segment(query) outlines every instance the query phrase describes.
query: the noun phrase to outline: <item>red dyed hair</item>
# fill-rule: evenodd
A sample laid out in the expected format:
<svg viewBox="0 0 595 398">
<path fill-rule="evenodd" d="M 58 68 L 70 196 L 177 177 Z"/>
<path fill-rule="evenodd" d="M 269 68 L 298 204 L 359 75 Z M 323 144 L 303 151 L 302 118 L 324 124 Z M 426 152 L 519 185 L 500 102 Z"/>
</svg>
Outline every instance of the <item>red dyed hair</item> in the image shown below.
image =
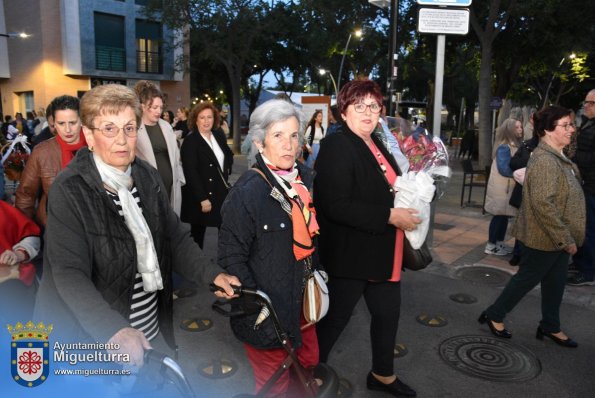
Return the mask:
<svg viewBox="0 0 595 398">
<path fill-rule="evenodd" d="M 376 82 L 368 79 L 356 79 L 345 84 L 341 89 L 337 98 L 337 103 L 338 109 L 341 114 L 345 114 L 349 105 L 355 104 L 361 102 L 366 96 L 370 95 L 379 105 L 383 106 L 383 98 L 380 87 Z"/>
</svg>

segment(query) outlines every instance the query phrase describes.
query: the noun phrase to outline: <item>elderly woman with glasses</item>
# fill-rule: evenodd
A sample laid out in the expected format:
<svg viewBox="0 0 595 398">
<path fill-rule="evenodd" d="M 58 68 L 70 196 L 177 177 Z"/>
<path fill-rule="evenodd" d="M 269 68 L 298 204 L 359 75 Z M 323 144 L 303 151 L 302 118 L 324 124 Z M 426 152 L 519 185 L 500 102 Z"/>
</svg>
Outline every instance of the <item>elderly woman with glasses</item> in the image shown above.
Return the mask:
<svg viewBox="0 0 595 398">
<path fill-rule="evenodd" d="M 573 348 L 579 345 L 561 330 L 560 317 L 560 307 L 565 287 L 569 256 L 575 254 L 584 241 L 586 216 L 585 203 L 578 167 L 563 154 L 563 148 L 569 144 L 571 137 L 575 132 L 575 127 L 570 117 L 571 111 L 557 106 L 549 106 L 535 115 L 535 132 L 540 138 L 538 146 L 532 153 L 528 163 L 523 186 L 523 199 L 512 233 L 520 243 L 521 252 L 519 270 L 511 279 L 496 301 L 481 314 L 478 320 L 482 324 L 487 323 L 492 334 L 502 338 L 512 338 L 512 333 L 506 329 L 503 322 L 506 314 L 513 310 L 523 297 L 537 285 L 541 283 L 542 309 L 542 318 L 536 332 L 536 338 L 542 340 L 547 337 L 561 346 Z"/>
<path fill-rule="evenodd" d="M 239 283 L 237 278 L 226 275 L 219 268 L 207 261 L 191 238 L 187 226 L 181 222 L 171 207 L 163 182 L 157 170 L 135 155 L 137 132 L 141 119 L 141 108 L 134 91 L 120 85 L 104 85 L 95 88 L 85 94 L 81 101 L 81 113 L 83 128 L 89 147 L 79 151 L 76 157 L 57 178 L 50 192 L 43 276 L 36 305 L 37 318 L 51 320 L 55 325 L 55 333 L 66 341 L 112 343 L 112 347 L 119 347 L 118 353 L 130 355 L 127 365 L 142 366 L 144 350 L 153 346 L 170 353 L 174 348 L 172 277 L 173 269 L 191 280 L 199 279 L 206 284 L 213 281 L 233 295 L 229 282 Z"/>
<path fill-rule="evenodd" d="M 393 352 L 400 312 L 400 285 L 404 236 L 404 230 L 414 230 L 420 221 L 414 209 L 393 207 L 394 198 L 393 185 L 401 172 L 393 157 L 375 134 L 382 108 L 382 96 L 378 84 L 369 80 L 355 80 L 344 85 L 338 97 L 338 105 L 344 124 L 340 132 L 323 139 L 315 167 L 314 196 L 320 227 L 320 258 L 329 275 L 330 308 L 328 314 L 317 326 L 321 362 L 326 362 L 336 341 L 349 321 L 355 305 L 363 295 L 371 315 L 372 370 L 367 377 L 367 389 L 383 391 L 396 396 L 415 396 L 416 392 L 400 380 L 394 373 Z"/>
</svg>

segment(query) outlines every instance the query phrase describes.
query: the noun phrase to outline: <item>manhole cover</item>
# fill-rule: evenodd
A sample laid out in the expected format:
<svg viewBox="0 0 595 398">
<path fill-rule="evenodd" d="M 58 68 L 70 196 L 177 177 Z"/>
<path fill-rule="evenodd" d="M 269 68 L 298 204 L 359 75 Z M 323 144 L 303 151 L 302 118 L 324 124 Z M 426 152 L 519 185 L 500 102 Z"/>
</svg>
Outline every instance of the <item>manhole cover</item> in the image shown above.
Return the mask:
<svg viewBox="0 0 595 398">
<path fill-rule="evenodd" d="M 494 286 L 502 286 L 507 283 L 511 276 L 510 274 L 504 271 L 489 267 L 479 266 L 473 266 L 469 267 L 460 268 L 456 273 L 457 277 L 472 282 L 476 282 L 482 284 Z"/>
<path fill-rule="evenodd" d="M 455 336 L 442 342 L 439 349 L 441 358 L 450 366 L 470 376 L 482 379 L 494 381 L 520 382 L 531 380 L 541 373 L 541 364 L 532 352 L 521 346 L 502 340 L 484 336 Z"/>
<path fill-rule="evenodd" d="M 463 293 L 456 293 L 458 294 L 453 294 L 449 296 L 450 299 L 458 303 L 465 304 L 471 304 L 477 302 L 477 298 L 471 295 Z"/>
<path fill-rule="evenodd" d="M 181 325 L 180 323 L 180 328 L 186 331 L 193 332 L 201 332 L 210 329 L 214 323 L 209 319 L 193 318 L 189 319 L 182 320 Z"/>
<path fill-rule="evenodd" d="M 408 350 L 405 345 L 399 343 L 395 344 L 393 351 L 394 357 L 394 358 L 398 358 L 403 357 L 408 354 Z"/>
<path fill-rule="evenodd" d="M 211 379 L 220 379 L 229 377 L 235 373 L 237 369 L 237 365 L 234 361 L 226 359 L 214 359 L 212 360 L 201 364 L 198 368 L 198 372 L 204 377 Z"/>
<path fill-rule="evenodd" d="M 426 326 L 433 327 L 442 327 L 447 325 L 448 324 L 447 320 L 443 317 L 438 315 L 434 315 L 423 314 L 416 316 L 416 320 L 420 323 Z"/>
</svg>

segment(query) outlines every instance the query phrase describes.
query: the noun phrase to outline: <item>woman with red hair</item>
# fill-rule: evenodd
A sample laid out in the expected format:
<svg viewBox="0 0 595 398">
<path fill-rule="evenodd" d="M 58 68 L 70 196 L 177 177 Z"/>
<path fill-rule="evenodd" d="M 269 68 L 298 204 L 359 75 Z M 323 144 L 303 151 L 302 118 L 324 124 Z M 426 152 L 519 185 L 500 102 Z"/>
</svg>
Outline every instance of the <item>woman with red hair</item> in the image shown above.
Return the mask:
<svg viewBox="0 0 595 398">
<path fill-rule="evenodd" d="M 400 285 L 404 236 L 404 230 L 413 230 L 421 220 L 416 215 L 417 211 L 409 208 L 394 208 L 393 185 L 401 172 L 393 157 L 374 132 L 378 125 L 382 106 L 382 96 L 378 84 L 370 80 L 355 80 L 344 85 L 338 96 L 338 106 L 343 122 L 342 131 L 323 139 L 315 166 L 314 195 L 320 229 L 320 259 L 329 275 L 330 308 L 327 315 L 317 327 L 321 363 L 327 361 L 332 348 L 349 321 L 354 308 L 362 295 L 371 314 L 370 332 L 372 347 L 372 366 L 367 378 L 367 389 L 383 391 L 396 396 L 415 396 L 416 392 L 400 380 L 394 373 L 393 350 L 397 332 L 400 310 Z"/>
</svg>

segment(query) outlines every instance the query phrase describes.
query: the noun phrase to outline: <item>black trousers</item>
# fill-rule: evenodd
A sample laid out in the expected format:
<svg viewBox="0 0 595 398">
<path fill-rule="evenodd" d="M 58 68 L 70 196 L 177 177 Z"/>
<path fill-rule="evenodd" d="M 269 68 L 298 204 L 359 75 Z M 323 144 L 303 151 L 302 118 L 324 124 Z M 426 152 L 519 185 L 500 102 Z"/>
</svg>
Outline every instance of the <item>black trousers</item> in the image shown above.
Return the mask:
<svg viewBox="0 0 595 398">
<path fill-rule="evenodd" d="M 191 237 L 192 235 L 194 241 L 198 244 L 201 249 L 203 249 L 205 233 L 206 231 L 206 226 L 199 224 L 191 224 Z"/>
<path fill-rule="evenodd" d="M 372 371 L 379 376 L 392 376 L 394 372 L 394 357 L 393 353 L 399 320 L 401 295 L 400 290 L 400 282 L 373 282 L 362 280 L 339 278 L 330 278 L 328 285 L 330 300 L 330 306 L 327 315 L 317 324 L 317 331 L 320 353 L 320 362 L 326 362 L 333 346 L 348 323 L 354 309 L 362 294 L 371 315 L 370 333 L 372 349 Z"/>
<path fill-rule="evenodd" d="M 507 313 L 511 311 L 525 295 L 539 283 L 541 283 L 541 303 L 542 317 L 540 325 L 545 333 L 557 333 L 561 331 L 559 311 L 565 288 L 567 273 L 567 266 L 570 255 L 564 251 L 549 252 L 534 249 L 524 246 L 521 241 L 521 259 L 518 272 L 510 279 L 507 285 L 495 302 L 486 310 L 487 317 L 496 322 L 502 322 Z"/>
</svg>

